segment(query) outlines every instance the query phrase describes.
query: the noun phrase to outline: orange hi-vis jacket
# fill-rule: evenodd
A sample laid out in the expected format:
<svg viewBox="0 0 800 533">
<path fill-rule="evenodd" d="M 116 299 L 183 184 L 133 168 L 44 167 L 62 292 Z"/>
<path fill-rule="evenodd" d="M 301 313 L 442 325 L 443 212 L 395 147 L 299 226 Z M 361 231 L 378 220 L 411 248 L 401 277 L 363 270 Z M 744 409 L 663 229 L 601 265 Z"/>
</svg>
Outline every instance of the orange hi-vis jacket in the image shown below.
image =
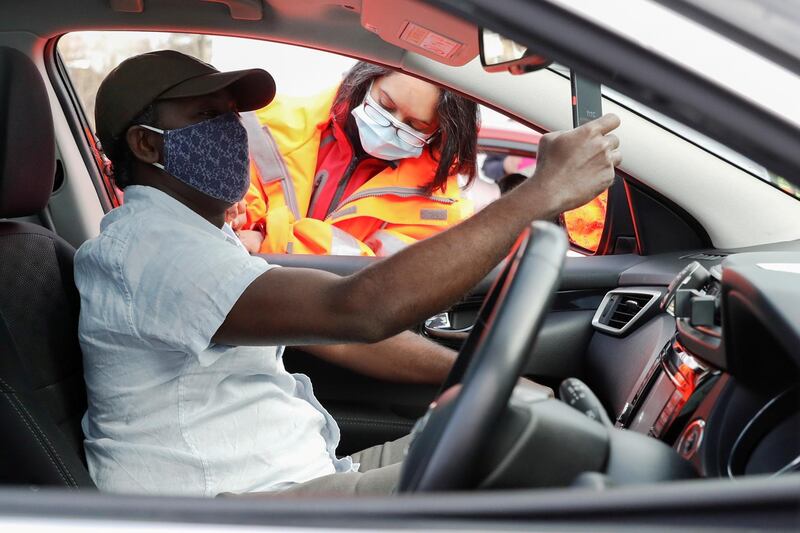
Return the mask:
<svg viewBox="0 0 800 533">
<path fill-rule="evenodd" d="M 425 187 L 431 182 L 438 165 L 427 146 L 420 157 L 401 160 L 381 171 L 349 195 L 341 199 L 324 220 L 309 217 L 315 186 L 326 177 L 327 169 L 317 169 L 318 156 L 324 131 L 330 123 L 335 90 L 308 99 L 279 97 L 266 107 L 242 117 L 250 140 L 251 170 L 251 186 L 245 198 L 247 205 L 248 227 L 265 227 L 266 233 L 260 253 L 285 253 L 382 256 L 389 255 L 407 245 L 430 236 L 470 216 L 473 210 L 471 201 L 462 198 L 455 174 L 449 177 L 445 191 L 426 192 Z"/>
</svg>

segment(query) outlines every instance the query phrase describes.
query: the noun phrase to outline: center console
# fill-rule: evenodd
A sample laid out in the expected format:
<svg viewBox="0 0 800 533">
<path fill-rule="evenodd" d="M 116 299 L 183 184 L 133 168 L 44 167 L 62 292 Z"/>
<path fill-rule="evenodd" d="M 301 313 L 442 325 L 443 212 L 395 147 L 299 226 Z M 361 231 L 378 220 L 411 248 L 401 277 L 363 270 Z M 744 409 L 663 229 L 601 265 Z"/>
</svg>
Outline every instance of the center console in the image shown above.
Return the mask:
<svg viewBox="0 0 800 533">
<path fill-rule="evenodd" d="M 695 261 L 686 266 L 665 291 L 658 286 L 626 286 L 608 292 L 592 323 L 600 334 L 593 337 L 587 356 L 588 375 L 592 375 L 592 386 L 617 428 L 627 430 L 620 433 L 646 435 L 672 447 L 677 454 L 687 460 L 700 476 L 734 478 L 751 475 L 780 475 L 800 472 L 800 358 L 796 349 L 800 342 L 800 292 L 796 283 L 800 268 L 800 254 L 775 253 L 730 255 L 723 263 L 707 269 Z"/>
<path fill-rule="evenodd" d="M 673 338 L 663 349 L 647 372 L 630 401 L 626 403 L 616 419 L 616 427 L 625 428 L 657 438 L 663 437 L 697 390 L 713 374 L 709 367 L 686 352 L 677 339 Z"/>
<path fill-rule="evenodd" d="M 651 362 L 638 381 L 631 395 L 617 415 L 615 423 L 617 427 L 648 435 L 672 444 L 677 440 L 686 441 L 679 443 L 678 449 L 687 459 L 693 454 L 702 438 L 703 427 L 688 427 L 686 424 L 705 393 L 721 373 L 691 353 L 683 344 L 679 333 L 675 333 Z M 659 303 L 659 308 L 679 320 L 688 320 L 697 327 L 702 329 L 710 336 L 720 336 L 715 324 L 719 324 L 719 302 L 721 271 L 717 268 L 707 270 L 697 262 L 693 262 L 685 267 L 670 285 Z"/>
</svg>

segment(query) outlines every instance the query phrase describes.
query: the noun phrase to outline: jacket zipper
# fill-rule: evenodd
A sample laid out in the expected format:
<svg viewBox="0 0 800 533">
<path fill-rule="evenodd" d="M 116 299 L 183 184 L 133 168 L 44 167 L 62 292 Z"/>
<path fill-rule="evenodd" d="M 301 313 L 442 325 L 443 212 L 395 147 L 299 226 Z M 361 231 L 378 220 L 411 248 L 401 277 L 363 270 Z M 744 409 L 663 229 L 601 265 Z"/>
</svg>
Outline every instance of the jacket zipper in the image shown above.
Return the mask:
<svg viewBox="0 0 800 533">
<path fill-rule="evenodd" d="M 307 211 L 309 217 L 312 212 L 313 213 L 317 202 L 318 202 L 320 193 L 330 177 L 330 173 L 324 170 L 324 175 L 318 177 L 314 182 L 314 186 L 311 200 Z"/>
<path fill-rule="evenodd" d="M 341 200 L 350 178 L 361 160 L 359 157 L 354 156 L 351 160 L 338 184 L 326 214 L 326 218 L 330 216 L 332 212 L 339 208 L 338 202 Z"/>
</svg>

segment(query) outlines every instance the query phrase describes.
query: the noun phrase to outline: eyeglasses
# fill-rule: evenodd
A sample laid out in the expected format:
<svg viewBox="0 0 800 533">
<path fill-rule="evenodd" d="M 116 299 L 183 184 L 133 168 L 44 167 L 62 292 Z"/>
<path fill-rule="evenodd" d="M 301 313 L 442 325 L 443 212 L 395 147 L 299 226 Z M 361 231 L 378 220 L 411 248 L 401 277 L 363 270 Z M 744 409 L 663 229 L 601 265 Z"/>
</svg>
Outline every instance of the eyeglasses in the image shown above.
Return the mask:
<svg viewBox="0 0 800 533">
<path fill-rule="evenodd" d="M 438 131 L 438 129 L 430 134 L 424 134 L 407 125 L 397 121 L 393 116 L 372 98 L 371 93 L 371 84 L 367 91 L 365 99 L 363 103 L 365 114 L 377 124 L 383 127 L 392 127 L 396 130 L 398 138 L 404 142 L 414 147 L 422 147 L 430 143 L 433 137 Z"/>
</svg>

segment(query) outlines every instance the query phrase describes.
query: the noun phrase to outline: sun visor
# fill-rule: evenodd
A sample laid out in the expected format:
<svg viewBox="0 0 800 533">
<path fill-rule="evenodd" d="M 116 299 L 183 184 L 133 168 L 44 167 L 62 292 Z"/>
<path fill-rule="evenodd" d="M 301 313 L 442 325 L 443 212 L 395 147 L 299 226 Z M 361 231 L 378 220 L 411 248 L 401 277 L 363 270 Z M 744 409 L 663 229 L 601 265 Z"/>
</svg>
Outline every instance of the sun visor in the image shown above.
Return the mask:
<svg viewBox="0 0 800 533">
<path fill-rule="evenodd" d="M 202 0 L 203 2 L 221 4 L 227 6 L 231 18 L 235 20 L 258 21 L 263 19 L 263 6 L 261 0 Z M 122 13 L 143 13 L 145 9 L 144 0 L 109 0 L 109 4 L 114 11 Z"/>
<path fill-rule="evenodd" d="M 451 66 L 463 66 L 479 54 L 478 27 L 420 2 L 409 0 L 397 0 L 390 2 L 383 0 L 362 0 L 361 23 L 364 28 L 378 35 L 386 42 Z"/>
</svg>

